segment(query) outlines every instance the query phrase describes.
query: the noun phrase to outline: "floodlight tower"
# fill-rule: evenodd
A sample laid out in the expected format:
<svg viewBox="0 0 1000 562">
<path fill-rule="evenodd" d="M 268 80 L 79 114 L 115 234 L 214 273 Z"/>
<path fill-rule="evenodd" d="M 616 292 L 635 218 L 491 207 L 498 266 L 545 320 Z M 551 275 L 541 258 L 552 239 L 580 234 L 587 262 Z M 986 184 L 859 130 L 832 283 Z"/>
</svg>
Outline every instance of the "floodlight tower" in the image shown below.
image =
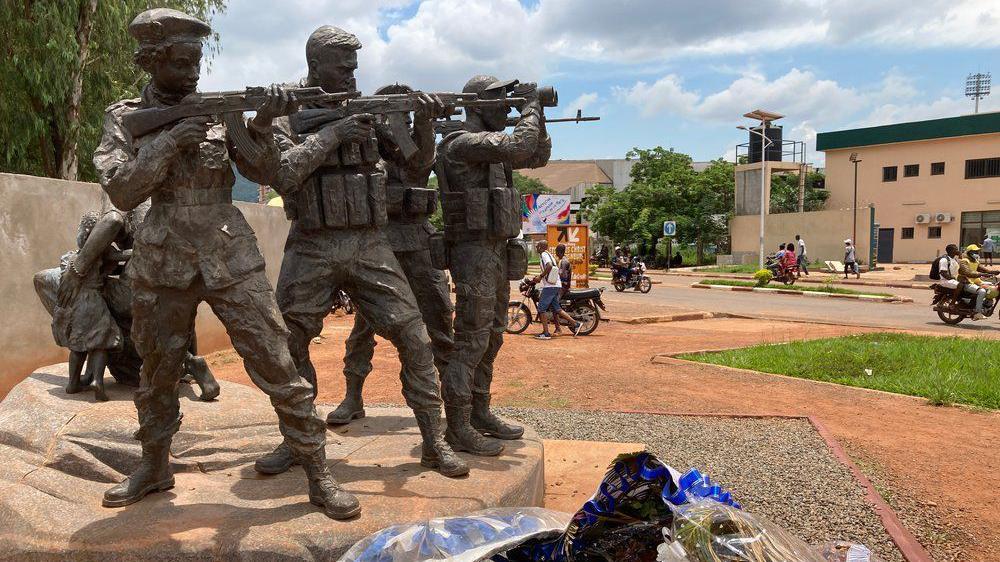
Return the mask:
<svg viewBox="0 0 1000 562">
<path fill-rule="evenodd" d="M 978 114 L 979 108 L 979 100 L 986 97 L 990 94 L 991 78 L 991 73 L 976 73 L 968 75 L 966 82 L 965 96 L 975 99 L 975 113 Z"/>
</svg>

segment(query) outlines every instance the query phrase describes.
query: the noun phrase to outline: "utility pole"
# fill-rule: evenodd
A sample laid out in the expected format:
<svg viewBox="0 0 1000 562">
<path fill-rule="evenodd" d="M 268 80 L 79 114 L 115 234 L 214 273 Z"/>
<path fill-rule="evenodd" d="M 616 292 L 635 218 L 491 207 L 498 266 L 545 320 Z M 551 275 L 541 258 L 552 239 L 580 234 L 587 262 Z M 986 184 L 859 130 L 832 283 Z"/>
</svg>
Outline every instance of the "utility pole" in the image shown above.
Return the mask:
<svg viewBox="0 0 1000 562">
<path fill-rule="evenodd" d="M 759 244 L 759 268 L 763 270 L 765 251 L 765 216 L 769 202 L 766 189 L 767 181 L 767 167 L 766 150 L 772 143 L 767 137 L 766 133 L 769 123 L 781 119 L 784 115 L 759 109 L 744 114 L 745 118 L 760 120 L 759 130 L 740 125 L 738 129 L 748 131 L 761 137 L 761 154 L 760 215 Z"/>
</svg>

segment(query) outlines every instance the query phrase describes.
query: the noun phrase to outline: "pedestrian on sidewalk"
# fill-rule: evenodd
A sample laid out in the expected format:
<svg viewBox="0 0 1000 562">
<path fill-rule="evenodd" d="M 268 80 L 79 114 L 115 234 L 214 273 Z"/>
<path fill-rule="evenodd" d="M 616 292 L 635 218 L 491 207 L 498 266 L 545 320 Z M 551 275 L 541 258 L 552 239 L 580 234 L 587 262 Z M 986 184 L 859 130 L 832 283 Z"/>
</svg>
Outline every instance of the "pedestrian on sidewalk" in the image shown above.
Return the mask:
<svg viewBox="0 0 1000 562">
<path fill-rule="evenodd" d="M 993 265 L 993 257 L 995 249 L 995 242 L 991 236 L 987 235 L 984 240 L 982 245 L 983 259 L 984 263 L 991 266 Z"/>
<path fill-rule="evenodd" d="M 851 239 L 845 239 L 845 246 L 844 269 L 844 278 L 847 279 L 849 272 L 853 272 L 856 276 L 857 279 L 860 279 L 860 270 L 857 261 L 856 254 L 856 250 Z"/>
<path fill-rule="evenodd" d="M 543 330 L 541 334 L 536 335 L 535 339 L 546 340 L 552 339 L 548 326 L 549 314 L 553 315 L 552 320 L 558 325 L 561 317 L 574 325 L 573 334 L 577 335 L 583 324 L 575 321 L 569 314 L 562 310 L 559 302 L 562 286 L 559 275 L 558 262 L 548 251 L 548 242 L 542 239 L 536 243 L 536 248 L 540 257 L 540 274 L 533 279 L 534 284 L 541 283 L 541 295 L 537 306 Z"/>
<path fill-rule="evenodd" d="M 795 234 L 795 239 L 797 242 L 799 251 L 797 259 L 798 277 L 804 272 L 806 276 L 809 276 L 807 252 L 805 243 L 799 234 Z"/>
</svg>

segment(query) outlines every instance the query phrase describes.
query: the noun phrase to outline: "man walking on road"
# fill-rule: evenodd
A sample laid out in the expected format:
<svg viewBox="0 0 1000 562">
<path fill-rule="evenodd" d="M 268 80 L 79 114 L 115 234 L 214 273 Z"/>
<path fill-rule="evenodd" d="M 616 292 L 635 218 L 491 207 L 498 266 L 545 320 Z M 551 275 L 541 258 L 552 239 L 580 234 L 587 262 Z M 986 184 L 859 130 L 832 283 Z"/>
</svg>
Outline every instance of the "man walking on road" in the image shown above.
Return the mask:
<svg viewBox="0 0 1000 562">
<path fill-rule="evenodd" d="M 800 278 L 803 271 L 807 277 L 809 275 L 808 266 L 808 260 L 806 250 L 806 244 L 800 235 L 796 234 L 795 237 L 798 247 L 797 265 L 798 267 L 798 275 Z"/>
<path fill-rule="evenodd" d="M 844 269 L 845 279 L 848 279 L 849 272 L 853 272 L 856 276 L 856 278 L 860 279 L 860 270 L 857 263 L 856 250 L 851 239 L 847 239 L 845 242 L 845 248 Z"/>
</svg>

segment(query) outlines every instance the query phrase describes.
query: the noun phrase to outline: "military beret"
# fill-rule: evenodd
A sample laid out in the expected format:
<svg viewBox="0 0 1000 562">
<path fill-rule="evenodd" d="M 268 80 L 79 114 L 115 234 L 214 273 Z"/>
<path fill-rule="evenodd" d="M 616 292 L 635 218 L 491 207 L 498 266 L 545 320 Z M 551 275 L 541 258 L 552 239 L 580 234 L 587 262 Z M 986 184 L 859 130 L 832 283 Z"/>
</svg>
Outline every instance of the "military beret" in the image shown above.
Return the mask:
<svg viewBox="0 0 1000 562">
<path fill-rule="evenodd" d="M 165 41 L 176 42 L 198 42 L 212 32 L 209 25 L 199 19 L 176 10 L 165 8 L 157 8 L 144 11 L 136 16 L 128 27 L 129 33 L 141 43 L 157 43 Z"/>
</svg>

